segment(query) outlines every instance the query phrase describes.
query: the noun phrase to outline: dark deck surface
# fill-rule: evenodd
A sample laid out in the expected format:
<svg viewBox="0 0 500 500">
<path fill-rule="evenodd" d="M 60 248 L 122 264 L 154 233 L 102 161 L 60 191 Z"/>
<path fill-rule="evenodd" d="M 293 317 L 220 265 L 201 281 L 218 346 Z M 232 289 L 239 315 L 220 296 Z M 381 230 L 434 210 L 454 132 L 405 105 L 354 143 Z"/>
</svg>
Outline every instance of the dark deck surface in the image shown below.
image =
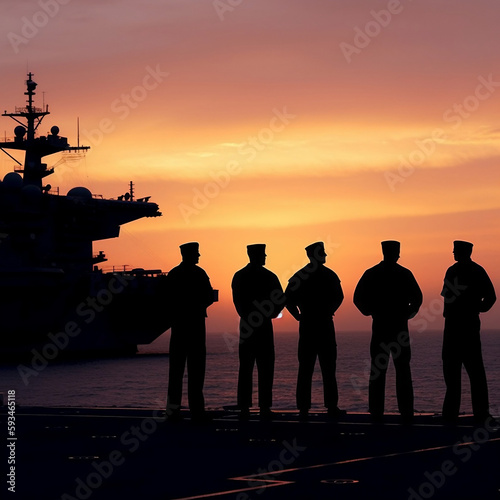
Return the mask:
<svg viewBox="0 0 500 500">
<path fill-rule="evenodd" d="M 1 497 L 23 499 L 172 499 L 205 498 L 244 500 L 249 499 L 500 499 L 500 432 L 489 426 L 474 426 L 471 417 L 463 416 L 457 426 L 443 426 L 437 416 L 418 415 L 413 425 L 402 425 L 396 415 L 387 415 L 383 423 L 373 424 L 367 414 L 349 414 L 336 422 L 328 420 L 324 413 L 313 414 L 308 422 L 299 422 L 297 412 L 281 412 L 274 421 L 260 421 L 257 413 L 247 422 L 239 422 L 235 413 L 215 410 L 210 412 L 213 422 L 193 424 L 186 413 L 184 422 L 165 423 L 161 412 L 140 409 L 36 408 L 17 407 L 16 412 L 16 495 L 7 491 L 8 484 L 3 480 Z M 5 436 L 6 422 L 4 406 L 1 425 Z"/>
</svg>

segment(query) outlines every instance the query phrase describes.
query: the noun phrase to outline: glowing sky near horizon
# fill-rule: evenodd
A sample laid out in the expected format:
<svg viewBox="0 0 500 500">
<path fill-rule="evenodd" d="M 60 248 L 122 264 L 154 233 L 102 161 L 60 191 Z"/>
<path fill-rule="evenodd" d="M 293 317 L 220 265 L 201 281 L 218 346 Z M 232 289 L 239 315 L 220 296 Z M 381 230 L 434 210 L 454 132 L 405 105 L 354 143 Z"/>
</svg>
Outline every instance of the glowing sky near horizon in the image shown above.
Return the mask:
<svg viewBox="0 0 500 500">
<path fill-rule="evenodd" d="M 352 1 L 244 0 L 240 2 L 192 0 L 142 1 L 41 0 L 5 3 L 0 20 L 0 107 L 8 111 L 23 104 L 25 72 L 32 71 L 38 84 L 36 104 L 47 103 L 51 112 L 39 129 L 44 135 L 54 123 L 76 145 L 76 117 L 80 119 L 80 143 L 92 146 L 84 158 L 62 161 L 49 181 L 64 193 L 77 184 L 110 198 L 126 192 L 129 180 L 135 181 L 137 197 L 151 195 L 163 213 L 163 218 L 138 221 L 123 227 L 121 239 L 96 243 L 95 250 L 105 250 L 112 265 L 169 269 L 179 262 L 178 244 L 195 239 L 201 243 L 201 260 L 222 300 L 210 309 L 209 329 L 235 332 L 237 321 L 230 297 L 230 280 L 235 271 L 246 264 L 245 244 L 257 242 L 268 243 L 268 266 L 283 282 L 305 263 L 304 246 L 318 239 L 328 243 L 328 264 L 339 274 L 347 297 L 336 316 L 338 330 L 369 328 L 369 323 L 352 305 L 352 291 L 363 271 L 380 260 L 380 241 L 388 238 L 402 241 L 401 264 L 412 269 L 423 290 L 428 329 L 442 329 L 442 320 L 436 306 L 446 268 L 452 264 L 452 239 L 466 239 L 475 243 L 474 259 L 485 267 L 500 290 L 499 250 L 500 184 L 500 87 L 498 22 L 500 7 L 494 0 Z M 483 317 L 484 327 L 497 328 L 500 317 L 499 305 Z M 297 326 L 286 313 L 276 324 L 277 330 L 293 330 Z M 0 159 L 1 176 L 12 169 L 12 161 L 4 155 Z M 12 136 L 13 124 L 3 117 L 2 135 Z M 50 166 L 61 157 L 47 157 Z"/>
</svg>

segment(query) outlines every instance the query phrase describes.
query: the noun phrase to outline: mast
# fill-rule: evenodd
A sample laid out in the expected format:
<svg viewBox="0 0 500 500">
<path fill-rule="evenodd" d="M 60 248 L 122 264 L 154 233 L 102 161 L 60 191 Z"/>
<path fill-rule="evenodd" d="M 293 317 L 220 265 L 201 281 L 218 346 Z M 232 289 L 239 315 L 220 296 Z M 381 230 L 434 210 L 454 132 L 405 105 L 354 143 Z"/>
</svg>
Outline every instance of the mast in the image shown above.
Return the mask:
<svg viewBox="0 0 500 500">
<path fill-rule="evenodd" d="M 27 95 L 27 105 L 23 107 L 16 107 L 13 113 L 4 112 L 2 116 L 7 116 L 20 124 L 14 128 L 15 137 L 13 141 L 0 142 L 0 149 L 10 156 L 4 149 L 25 150 L 25 160 L 23 169 L 17 171 L 24 173 L 24 184 L 42 187 L 42 178 L 53 173 L 54 169 L 48 169 L 46 164 L 41 161 L 44 156 L 64 151 L 88 150 L 89 146 L 70 147 L 66 137 L 59 137 L 59 129 L 56 125 L 51 128 L 51 135 L 36 137 L 36 132 L 44 117 L 49 114 L 48 105 L 44 109 L 35 107 L 34 98 L 37 85 L 32 78 L 33 74 L 29 71 L 26 83 L 27 91 L 23 94 Z"/>
</svg>

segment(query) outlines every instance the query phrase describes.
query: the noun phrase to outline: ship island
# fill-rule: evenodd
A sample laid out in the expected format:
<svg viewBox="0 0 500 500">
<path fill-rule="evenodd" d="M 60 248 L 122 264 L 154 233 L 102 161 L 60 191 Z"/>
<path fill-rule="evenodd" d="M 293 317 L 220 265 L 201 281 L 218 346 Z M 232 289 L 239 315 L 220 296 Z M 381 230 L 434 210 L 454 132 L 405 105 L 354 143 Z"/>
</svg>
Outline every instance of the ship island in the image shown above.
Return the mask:
<svg viewBox="0 0 500 500">
<path fill-rule="evenodd" d="M 2 320 L 0 355 L 2 359 L 37 355 L 49 360 L 61 355 L 70 356 L 126 355 L 136 353 L 138 345 L 150 343 L 170 327 L 163 301 L 165 274 L 159 269 L 122 269 L 105 272 L 101 266 L 107 259 L 103 251 L 94 251 L 94 242 L 119 237 L 121 225 L 146 217 L 158 217 L 162 215 L 157 204 L 149 201 L 150 197 L 136 198 L 132 181 L 128 191 L 114 199 L 106 199 L 81 186 L 73 187 L 64 195 L 45 181 L 55 170 L 42 161 L 45 157 L 59 153 L 84 153 L 90 146 L 70 146 L 66 137 L 59 135 L 59 127 L 52 126 L 48 135 L 39 135 L 38 131 L 43 120 L 50 112 L 47 104 L 43 109 L 35 106 L 36 83 L 30 71 L 26 81 L 26 104 L 2 115 L 15 121 L 14 136 L 0 141 L 0 150 L 15 162 L 14 169 L 3 176 L 0 186 L 0 313 Z M 8 150 L 25 151 L 24 162 L 20 162 Z"/>
</svg>

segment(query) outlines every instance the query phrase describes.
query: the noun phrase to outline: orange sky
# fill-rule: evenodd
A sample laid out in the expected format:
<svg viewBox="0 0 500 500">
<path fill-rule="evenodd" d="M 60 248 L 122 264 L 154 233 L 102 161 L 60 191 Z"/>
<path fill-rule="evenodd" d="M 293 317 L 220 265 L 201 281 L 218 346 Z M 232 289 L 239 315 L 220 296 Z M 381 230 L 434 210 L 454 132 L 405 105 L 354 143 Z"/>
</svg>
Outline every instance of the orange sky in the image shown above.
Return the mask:
<svg viewBox="0 0 500 500">
<path fill-rule="evenodd" d="M 230 296 L 230 280 L 235 271 L 246 264 L 245 245 L 256 242 L 268 243 L 268 267 L 277 273 L 285 287 L 287 279 L 306 262 L 304 247 L 314 240 L 324 240 L 329 248 L 327 264 L 339 274 L 347 298 L 335 317 L 338 330 L 369 329 L 369 321 L 352 307 L 352 291 L 363 271 L 380 260 L 380 241 L 388 238 L 402 241 L 401 264 L 412 269 L 424 292 L 423 311 L 413 330 L 442 328 L 438 298 L 446 268 L 452 264 L 452 239 L 466 239 L 475 243 L 474 259 L 485 267 L 499 289 L 500 143 L 499 113 L 500 91 L 498 20 L 500 9 L 496 1 L 345 1 L 249 0 L 241 2 L 186 0 L 10 2 L 2 8 L 0 47 L 1 60 L 0 105 L 7 111 L 24 104 L 23 83 L 27 69 L 33 72 L 38 83 L 37 104 L 48 103 L 51 111 L 39 130 L 45 134 L 54 123 L 76 145 L 76 117 L 80 117 L 80 142 L 92 146 L 85 158 L 75 160 L 47 157 L 49 164 L 60 164 L 49 182 L 64 193 L 77 184 L 110 198 L 123 193 L 133 179 L 138 197 L 149 195 L 160 205 L 163 218 L 138 221 L 123 227 L 121 239 L 96 243 L 95 250 L 105 250 L 112 265 L 169 269 L 179 262 L 178 244 L 195 239 L 201 243 L 201 260 L 222 300 L 210 309 L 209 328 L 213 331 L 236 331 L 237 322 Z M 485 327 L 497 328 L 500 318 L 500 305 L 482 317 Z M 288 314 L 276 322 L 277 331 L 297 329 Z M 12 169 L 12 161 L 3 155 L 0 160 L 1 175 Z M 11 137 L 13 125 L 4 117 L 2 132 Z"/>
</svg>

